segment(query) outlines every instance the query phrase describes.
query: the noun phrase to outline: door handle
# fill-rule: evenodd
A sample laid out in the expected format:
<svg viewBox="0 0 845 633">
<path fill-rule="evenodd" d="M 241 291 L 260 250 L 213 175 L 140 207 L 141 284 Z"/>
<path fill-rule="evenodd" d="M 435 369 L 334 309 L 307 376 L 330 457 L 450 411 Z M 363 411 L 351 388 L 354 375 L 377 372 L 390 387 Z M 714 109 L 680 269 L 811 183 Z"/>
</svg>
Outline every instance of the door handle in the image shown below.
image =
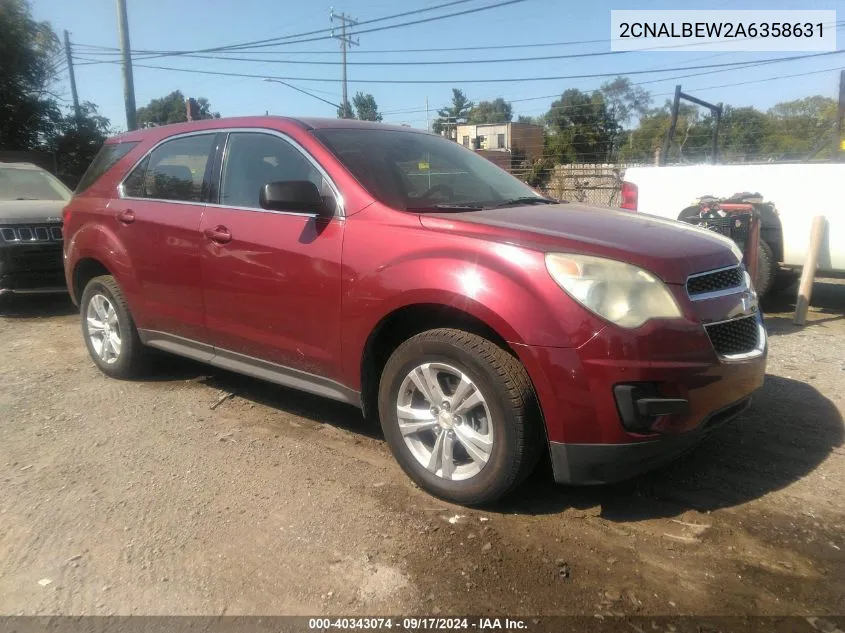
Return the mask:
<svg viewBox="0 0 845 633">
<path fill-rule="evenodd" d="M 220 225 L 213 229 L 205 229 L 204 234 L 210 240 L 218 244 L 225 244 L 231 241 L 232 235 L 230 231 L 224 226 Z"/>
<path fill-rule="evenodd" d="M 133 210 L 129 209 L 126 209 L 118 213 L 117 218 L 120 223 L 128 225 L 135 221 L 135 215 Z"/>
</svg>

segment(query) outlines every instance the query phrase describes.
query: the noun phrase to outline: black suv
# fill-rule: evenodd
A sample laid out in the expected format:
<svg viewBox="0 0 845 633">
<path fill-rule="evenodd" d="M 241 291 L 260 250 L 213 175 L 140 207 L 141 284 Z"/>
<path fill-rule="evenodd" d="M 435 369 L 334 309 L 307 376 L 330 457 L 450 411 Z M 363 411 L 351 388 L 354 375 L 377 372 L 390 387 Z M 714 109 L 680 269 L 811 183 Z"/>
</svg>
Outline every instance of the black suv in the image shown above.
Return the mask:
<svg viewBox="0 0 845 633">
<path fill-rule="evenodd" d="M 55 177 L 38 166 L 27 163 L 0 163 L 0 296 L 12 293 L 32 294 L 37 293 L 63 293 L 67 291 L 63 274 L 62 235 L 62 210 L 72 196 L 71 191 Z"/>
</svg>

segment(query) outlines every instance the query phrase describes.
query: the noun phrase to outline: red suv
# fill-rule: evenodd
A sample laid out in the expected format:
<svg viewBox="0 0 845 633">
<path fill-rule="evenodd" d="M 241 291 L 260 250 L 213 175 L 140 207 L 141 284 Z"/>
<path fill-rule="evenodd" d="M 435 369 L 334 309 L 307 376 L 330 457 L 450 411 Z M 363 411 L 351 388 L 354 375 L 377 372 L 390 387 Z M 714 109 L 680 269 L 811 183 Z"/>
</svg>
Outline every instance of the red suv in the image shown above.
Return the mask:
<svg viewBox="0 0 845 633">
<path fill-rule="evenodd" d="M 753 289 L 735 244 L 717 234 L 673 221 L 547 199 L 480 156 L 454 142 L 418 130 L 353 121 L 262 117 L 204 121 L 135 131 L 107 141 L 64 213 L 66 283 L 81 308 L 83 336 L 94 363 L 106 374 L 123 379 L 141 370 L 150 347 L 359 406 L 367 414 L 378 414 L 388 444 L 408 476 L 431 493 L 459 503 L 478 504 L 495 500 L 515 487 L 547 452 L 558 482 L 588 484 L 618 480 L 649 469 L 688 449 L 711 429 L 744 410 L 764 378 L 767 339 Z"/>
</svg>

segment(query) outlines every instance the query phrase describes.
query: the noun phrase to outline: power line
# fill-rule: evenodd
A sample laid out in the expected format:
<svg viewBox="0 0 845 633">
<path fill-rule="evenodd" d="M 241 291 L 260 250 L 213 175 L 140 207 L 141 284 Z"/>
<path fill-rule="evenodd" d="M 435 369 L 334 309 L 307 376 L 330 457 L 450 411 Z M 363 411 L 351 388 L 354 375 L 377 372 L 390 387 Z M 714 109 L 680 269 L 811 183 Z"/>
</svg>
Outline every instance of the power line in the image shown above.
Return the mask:
<svg viewBox="0 0 845 633">
<path fill-rule="evenodd" d="M 262 48 L 290 43 L 301 43 L 327 40 L 332 39 L 331 35 L 322 35 L 318 37 L 307 38 L 307 36 L 325 33 L 325 28 L 302 33 L 236 44 L 193 50 L 151 52 L 150 58 L 156 57 L 179 56 L 195 53 L 221 52 L 229 50 L 236 51 L 243 48 Z M 483 11 L 508 5 L 524 2 L 526 0 L 504 0 L 493 4 L 457 12 L 416 20 L 356 31 L 348 33 L 350 37 L 360 34 L 409 26 Z M 360 21 L 358 25 L 372 24 L 377 22 L 386 21 L 460 4 L 477 0 L 453 0 L 446 3 L 420 9 Z"/>
<path fill-rule="evenodd" d="M 287 82 L 268 78 L 264 80 L 273 83 L 279 83 L 299 92 L 325 103 L 340 109 L 342 107 L 338 104 L 330 101 L 312 93 Z"/>
<path fill-rule="evenodd" d="M 412 53 L 445 52 L 458 52 L 492 50 L 534 48 L 577 45 L 607 42 L 609 40 L 583 40 L 579 41 L 571 41 L 540 43 L 518 44 L 508 44 L 489 46 L 451 47 L 433 48 L 380 49 L 371 49 L 359 52 L 358 54 Z M 333 51 L 293 51 L 289 50 L 273 51 L 252 51 L 244 49 L 232 51 L 242 54 L 270 54 L 274 53 L 285 54 L 311 54 L 334 55 Z M 96 49 L 102 52 L 95 53 L 86 51 L 86 54 L 117 54 L 117 48 L 95 45 L 78 45 L 74 46 Z M 144 54 L 157 53 L 162 51 L 138 49 L 132 52 Z"/>
<path fill-rule="evenodd" d="M 516 83 L 612 77 L 623 75 L 635 75 L 705 69 L 740 69 L 820 57 L 843 54 L 845 50 L 839 50 L 777 58 L 754 62 L 748 61 L 654 69 L 647 69 L 585 74 L 535 77 L 520 77 L 480 79 L 476 78 L 464 79 L 352 79 L 350 83 L 369 84 L 453 84 L 500 83 Z M 178 68 L 145 64 L 134 64 L 138 67 L 179 72 L 220 76 L 267 78 L 289 81 L 319 82 L 323 83 L 337 81 L 331 78 L 293 77 L 258 74 Z M 651 81 L 664 81 L 667 79 L 663 78 Z"/>
<path fill-rule="evenodd" d="M 471 51 L 563 46 L 614 42 L 624 38 L 606 38 L 600 39 L 557 42 L 484 46 L 428 48 L 386 49 L 374 49 L 358 52 L 365 54 Z M 248 54 L 333 54 L 329 51 L 287 51 L 247 50 L 254 46 L 238 45 L 184 51 L 133 50 L 133 53 L 160 56 L 190 55 L 209 52 Z M 498 4 L 396 25 L 392 25 L 349 33 L 350 37 L 359 33 L 365 33 L 422 23 L 475 12 L 526 0 L 514 0 Z M 253 48 L 271 47 L 270 41 L 277 41 L 278 45 L 283 45 L 326 40 L 329 36 L 291 42 L 280 41 L 324 32 L 322 29 L 305 33 L 257 41 L 251 44 L 262 44 Z M 686 48 L 694 48 L 703 44 L 699 42 L 687 43 L 652 47 L 635 51 L 612 51 L 591 53 L 595 55 L 601 55 L 669 49 Z M 371 23 L 444 7 L 457 3 L 453 2 L 433 7 L 359 22 L 360 25 Z M 113 55 L 118 51 L 113 47 L 80 44 L 75 46 L 97 49 L 102 52 L 88 54 Z M 825 23 L 838 29 L 845 25 L 845 21 Z M 751 36 L 732 40 L 737 41 L 756 39 Z M 555 59 L 560 57 L 540 57 L 536 59 Z M 485 60 L 475 60 L 467 63 L 479 63 Z"/>
<path fill-rule="evenodd" d="M 346 62 L 350 66 L 421 66 L 456 65 L 530 62 L 582 58 L 624 55 L 639 51 L 629 51 L 609 51 L 543 56 L 512 58 L 497 58 L 478 60 L 427 60 L 405 61 Z M 198 54 L 190 53 L 182 56 L 191 58 L 278 64 L 307 65 L 334 66 L 338 65 L 342 62 L 313 60 L 286 60 L 259 58 L 251 58 Z M 103 60 L 99 61 L 87 61 L 86 65 L 94 64 L 115 63 L 115 60 Z"/>
</svg>

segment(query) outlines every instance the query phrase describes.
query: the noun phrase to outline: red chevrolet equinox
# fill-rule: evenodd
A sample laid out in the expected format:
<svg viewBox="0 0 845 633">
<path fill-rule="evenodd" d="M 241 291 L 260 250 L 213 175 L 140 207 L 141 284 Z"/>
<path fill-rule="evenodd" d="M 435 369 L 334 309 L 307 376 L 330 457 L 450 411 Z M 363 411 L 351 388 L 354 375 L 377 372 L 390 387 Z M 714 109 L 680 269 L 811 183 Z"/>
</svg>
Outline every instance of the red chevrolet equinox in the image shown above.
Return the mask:
<svg viewBox="0 0 845 633">
<path fill-rule="evenodd" d="M 84 341 L 95 364 L 107 375 L 125 379 L 143 370 L 150 347 L 354 405 L 379 419 L 390 448 L 403 469 L 421 487 L 442 498 L 469 505 L 493 501 L 515 488 L 547 453 L 557 482 L 576 484 L 608 483 L 646 471 L 689 449 L 709 431 L 743 411 L 764 380 L 767 340 L 755 293 L 736 245 L 715 233 L 654 217 L 549 200 L 461 144 L 422 131 L 356 121 L 262 117 L 203 121 L 134 131 L 107 141 L 63 214 L 66 285 L 80 308 Z"/>
</svg>

